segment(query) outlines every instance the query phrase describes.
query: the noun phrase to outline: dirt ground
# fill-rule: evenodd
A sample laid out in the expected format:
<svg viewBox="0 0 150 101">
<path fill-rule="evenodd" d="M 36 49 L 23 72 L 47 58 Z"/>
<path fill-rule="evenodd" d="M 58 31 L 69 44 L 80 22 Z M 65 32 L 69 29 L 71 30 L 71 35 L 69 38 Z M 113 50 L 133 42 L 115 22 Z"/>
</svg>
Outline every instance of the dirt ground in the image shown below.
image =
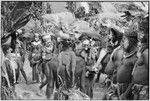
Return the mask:
<svg viewBox="0 0 150 101">
<path fill-rule="evenodd" d="M 42 100 L 46 99 L 45 93 L 46 89 L 46 87 L 45 87 L 41 90 L 39 89 L 39 85 L 41 84 L 36 83 L 32 84 L 31 82 L 32 76 L 32 70 L 29 64 L 29 60 L 28 62 L 27 57 L 24 64 L 24 68 L 27 75 L 29 81 L 29 85 L 25 84 L 25 82 L 24 77 L 23 79 L 21 72 L 20 75 L 21 73 L 19 80 L 19 84 L 17 84 L 15 88 L 16 88 L 16 92 L 18 97 L 17 99 L 39 99 L 41 100 L 44 99 Z M 103 95 L 106 90 L 105 88 L 100 87 L 101 85 L 101 81 L 102 83 L 104 79 L 104 75 L 101 75 L 100 80 L 100 82 L 95 84 L 94 88 L 94 92 L 93 92 L 94 94 L 93 99 L 96 100 L 101 100 Z"/>
</svg>

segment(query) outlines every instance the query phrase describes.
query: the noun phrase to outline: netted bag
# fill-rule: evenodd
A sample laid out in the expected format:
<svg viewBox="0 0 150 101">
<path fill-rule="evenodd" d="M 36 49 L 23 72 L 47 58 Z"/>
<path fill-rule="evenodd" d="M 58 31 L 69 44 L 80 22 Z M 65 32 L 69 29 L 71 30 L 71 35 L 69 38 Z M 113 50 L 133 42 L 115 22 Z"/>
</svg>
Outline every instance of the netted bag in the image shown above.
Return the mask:
<svg viewBox="0 0 150 101">
<path fill-rule="evenodd" d="M 1 99 L 4 100 L 11 100 L 15 99 L 15 94 L 14 87 L 10 87 L 10 88 L 2 85 L 1 88 Z"/>
</svg>

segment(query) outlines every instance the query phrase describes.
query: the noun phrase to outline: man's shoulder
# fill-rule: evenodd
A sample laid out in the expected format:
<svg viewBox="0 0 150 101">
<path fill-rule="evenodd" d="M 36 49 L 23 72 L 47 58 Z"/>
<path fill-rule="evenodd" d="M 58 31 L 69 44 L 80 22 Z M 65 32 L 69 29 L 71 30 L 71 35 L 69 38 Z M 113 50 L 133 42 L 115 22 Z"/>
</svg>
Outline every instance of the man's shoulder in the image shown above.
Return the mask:
<svg viewBox="0 0 150 101">
<path fill-rule="evenodd" d="M 118 47 L 114 49 L 111 55 L 111 57 L 114 56 L 119 56 L 116 54 L 122 54 L 123 52 L 123 48 L 120 46 L 118 46 Z"/>
<path fill-rule="evenodd" d="M 147 54 L 149 50 L 148 48 L 144 50 L 143 53 L 143 54 Z"/>
<path fill-rule="evenodd" d="M 10 62 L 11 61 L 7 58 L 6 57 L 3 63 L 5 64 L 9 64 Z"/>
<path fill-rule="evenodd" d="M 120 46 L 119 46 L 115 48 L 114 51 L 123 51 L 123 48 Z"/>
<path fill-rule="evenodd" d="M 148 60 L 149 53 L 149 49 L 145 49 L 142 54 L 145 59 L 147 58 Z"/>
<path fill-rule="evenodd" d="M 67 55 L 74 56 L 75 54 L 75 52 L 73 51 L 69 51 L 64 53 Z"/>
<path fill-rule="evenodd" d="M 65 51 L 67 52 L 62 52 L 58 55 L 64 57 L 68 56 L 67 57 L 69 58 L 71 56 L 75 56 L 75 52 L 71 51 Z"/>
</svg>

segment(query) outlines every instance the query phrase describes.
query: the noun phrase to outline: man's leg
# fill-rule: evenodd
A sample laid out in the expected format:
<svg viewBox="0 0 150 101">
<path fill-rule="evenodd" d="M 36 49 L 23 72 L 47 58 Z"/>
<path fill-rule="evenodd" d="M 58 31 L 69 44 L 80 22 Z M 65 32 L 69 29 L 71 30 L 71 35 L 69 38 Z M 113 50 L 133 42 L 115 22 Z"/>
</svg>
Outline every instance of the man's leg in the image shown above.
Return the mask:
<svg viewBox="0 0 150 101">
<path fill-rule="evenodd" d="M 35 73 L 36 67 L 35 66 L 37 65 L 33 64 L 32 67 L 32 79 L 34 83 L 36 80 L 35 75 L 36 77 Z"/>
<path fill-rule="evenodd" d="M 96 82 L 97 83 L 99 83 L 99 80 L 101 72 L 100 70 L 97 75 Z"/>
<path fill-rule="evenodd" d="M 20 70 L 26 82 L 26 84 L 28 84 L 27 77 L 25 72 L 23 68 L 20 69 Z"/>
<path fill-rule="evenodd" d="M 23 68 L 23 63 L 20 61 L 18 61 L 18 65 L 23 76 L 26 82 L 27 83 L 28 83 L 26 74 Z"/>
<path fill-rule="evenodd" d="M 35 68 L 35 79 L 38 84 L 39 82 L 39 78 L 38 67 L 38 63 L 36 63 Z"/>
<path fill-rule="evenodd" d="M 16 71 L 16 83 L 18 83 L 18 80 L 20 72 L 20 68 L 18 67 Z"/>
<path fill-rule="evenodd" d="M 43 65 L 42 61 L 38 63 L 37 66 L 37 73 L 40 84 L 42 82 L 44 77 L 42 76 L 44 76 L 42 70 L 43 67 L 41 66 Z M 46 64 L 46 62 L 43 63 Z"/>
</svg>

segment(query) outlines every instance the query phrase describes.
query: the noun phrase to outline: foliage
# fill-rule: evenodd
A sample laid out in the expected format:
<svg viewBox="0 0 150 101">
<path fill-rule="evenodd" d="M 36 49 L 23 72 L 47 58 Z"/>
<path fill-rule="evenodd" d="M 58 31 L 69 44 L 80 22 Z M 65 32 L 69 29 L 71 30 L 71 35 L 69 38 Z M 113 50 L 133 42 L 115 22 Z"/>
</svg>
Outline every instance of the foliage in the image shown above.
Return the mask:
<svg viewBox="0 0 150 101">
<path fill-rule="evenodd" d="M 23 26 L 29 21 L 31 17 L 34 17 L 36 19 L 40 19 L 41 13 L 42 2 L 28 1 L 11 1 L 13 2 L 5 1 L 0 2 L 2 3 L 1 13 L 2 17 L 1 16 L 2 26 L 2 34 L 11 32 L 18 29 Z"/>
<path fill-rule="evenodd" d="M 51 7 L 51 5 L 47 3 L 47 14 L 50 14 L 52 12 Z"/>
<path fill-rule="evenodd" d="M 124 28 L 125 27 L 127 27 L 135 29 L 137 28 L 139 23 L 136 22 L 141 22 L 143 14 L 145 12 L 143 9 L 136 5 L 132 2 L 108 2 L 111 7 L 107 6 L 107 2 L 86 2 L 89 4 L 90 10 L 88 14 L 85 13 L 85 9 L 86 8 L 82 7 L 77 8 L 76 4 L 78 3 L 76 2 L 70 1 L 68 2 L 67 3 L 67 7 L 66 7 L 68 10 L 69 11 L 75 15 L 75 17 L 80 19 L 81 20 L 85 20 L 89 23 L 90 22 L 91 23 L 91 27 L 93 27 L 99 31 L 100 36 L 101 34 L 102 39 L 107 39 L 106 34 L 107 36 L 107 28 L 104 28 L 104 26 L 111 27 L 116 28 L 114 29 L 120 30 Z M 35 21 L 42 21 L 42 17 L 41 16 L 46 13 L 51 13 L 51 6 L 49 3 L 40 1 L 40 2 L 35 1 L 13 2 L 4 2 L 3 0 L 2 5 L 2 13 L 1 11 L 2 17 L 1 16 L 2 22 L 2 30 L 6 31 L 4 32 L 9 32 L 11 28 L 14 28 L 16 30 L 21 26 L 23 26 L 32 17 Z M 43 28 L 39 27 L 35 24 L 36 25 L 34 29 L 33 27 L 33 30 L 37 31 Z M 99 24 L 97 24 L 97 20 L 99 20 Z M 129 14 L 125 13 L 126 10 L 126 13 L 128 10 Z M 120 14 L 126 14 L 122 16 Z"/>
<path fill-rule="evenodd" d="M 97 2 L 89 2 L 90 10 L 90 14 L 89 15 L 91 16 L 95 14 L 97 14 L 101 12 L 102 12 L 101 5 L 101 3 L 96 1 Z"/>
<path fill-rule="evenodd" d="M 2 26 L 2 31 L 4 30 L 5 31 L 6 31 L 10 28 L 12 23 L 11 24 L 11 19 L 10 14 L 17 3 L 18 2 L 6 2 L 2 1 L 1 4 L 1 20 Z M 2 32 L 2 33 L 3 33 L 4 32 Z"/>
<path fill-rule="evenodd" d="M 69 9 L 67 10 L 74 14 L 76 10 L 76 2 L 70 1 L 67 2 L 67 7 L 65 8 Z"/>
<path fill-rule="evenodd" d="M 76 2 L 70 1 L 68 2 L 67 3 L 67 7 L 65 8 L 69 9 L 67 10 L 73 13 L 74 15 L 75 13 L 75 17 L 78 18 L 83 18 L 88 16 L 92 16 L 99 13 L 101 10 L 100 8 L 102 7 L 100 6 L 99 2 L 88 2 L 88 3 L 90 7 L 90 12 L 86 14 L 85 12 L 85 8 L 83 7 L 81 7 L 77 8 L 76 6 Z"/>
</svg>

